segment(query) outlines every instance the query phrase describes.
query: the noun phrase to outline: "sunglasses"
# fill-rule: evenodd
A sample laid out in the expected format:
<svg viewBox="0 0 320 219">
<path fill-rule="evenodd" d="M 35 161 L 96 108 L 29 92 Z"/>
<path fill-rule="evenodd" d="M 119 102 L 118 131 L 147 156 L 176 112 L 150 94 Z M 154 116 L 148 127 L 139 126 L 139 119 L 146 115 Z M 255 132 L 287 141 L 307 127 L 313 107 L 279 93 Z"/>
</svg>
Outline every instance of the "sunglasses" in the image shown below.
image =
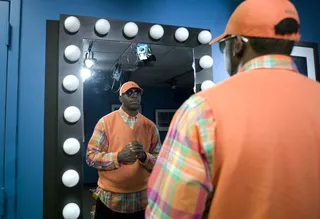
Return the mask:
<svg viewBox="0 0 320 219">
<path fill-rule="evenodd" d="M 138 89 L 131 89 L 127 91 L 124 93 L 124 94 L 130 97 L 134 95 L 140 96 L 142 93 L 142 91 Z"/>
<path fill-rule="evenodd" d="M 231 35 L 229 36 L 228 36 L 220 41 L 219 42 L 219 48 L 222 54 L 223 52 L 224 54 L 224 51 L 226 44 L 227 41 L 236 37 L 236 35 Z M 246 43 L 248 42 L 248 38 L 241 36 L 241 40 Z"/>
</svg>

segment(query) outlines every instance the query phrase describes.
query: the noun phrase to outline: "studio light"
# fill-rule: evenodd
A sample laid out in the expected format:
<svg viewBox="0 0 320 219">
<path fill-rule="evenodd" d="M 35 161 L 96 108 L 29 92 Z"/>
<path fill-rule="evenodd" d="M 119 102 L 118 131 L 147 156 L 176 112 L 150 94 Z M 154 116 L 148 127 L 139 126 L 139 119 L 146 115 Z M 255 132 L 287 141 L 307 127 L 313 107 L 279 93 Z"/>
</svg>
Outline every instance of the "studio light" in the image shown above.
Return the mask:
<svg viewBox="0 0 320 219">
<path fill-rule="evenodd" d="M 138 65 L 148 64 L 148 63 L 156 61 L 156 57 L 155 56 L 152 52 L 151 48 L 147 44 L 139 43 L 138 43 L 134 49 L 134 50 L 137 55 L 139 60 Z"/>
<path fill-rule="evenodd" d="M 85 55 L 84 63 L 85 67 L 89 68 L 89 69 L 93 67 L 93 66 L 96 62 L 96 58 L 95 60 L 94 55 L 92 51 L 88 51 Z"/>
</svg>

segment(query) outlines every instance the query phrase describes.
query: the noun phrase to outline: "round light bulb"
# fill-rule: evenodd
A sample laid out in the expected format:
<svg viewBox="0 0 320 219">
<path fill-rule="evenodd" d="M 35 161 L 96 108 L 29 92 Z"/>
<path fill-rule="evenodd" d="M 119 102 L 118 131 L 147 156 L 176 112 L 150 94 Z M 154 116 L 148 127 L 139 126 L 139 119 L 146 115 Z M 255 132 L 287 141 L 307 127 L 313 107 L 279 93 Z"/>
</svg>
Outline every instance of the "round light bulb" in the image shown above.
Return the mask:
<svg viewBox="0 0 320 219">
<path fill-rule="evenodd" d="M 71 123 L 75 123 L 79 120 L 81 116 L 81 112 L 80 111 L 77 107 L 73 106 L 69 106 L 71 107 L 66 108 L 64 112 L 64 117 L 67 122 Z"/>
<path fill-rule="evenodd" d="M 66 59 L 72 62 L 74 62 L 78 61 L 81 55 L 81 51 L 80 50 L 77 46 L 73 45 L 69 45 L 68 48 L 67 46 L 64 52 L 64 56 L 65 54 Z"/>
<path fill-rule="evenodd" d="M 201 90 L 205 90 L 214 86 L 215 85 L 213 81 L 209 80 L 206 80 L 202 82 L 201 86 Z"/>
<path fill-rule="evenodd" d="M 63 86 L 67 91 L 72 92 L 77 90 L 79 86 L 79 80 L 76 76 L 72 75 L 67 75 L 63 80 Z"/>
<path fill-rule="evenodd" d="M 67 187 L 73 187 L 77 185 L 79 181 L 79 175 L 77 171 L 71 169 L 66 171 L 65 171 L 62 176 L 62 180 L 63 184 Z"/>
<path fill-rule="evenodd" d="M 78 153 L 80 149 L 80 143 L 77 139 L 73 138 L 68 138 L 63 144 L 63 149 L 66 154 L 70 155 L 74 155 Z"/>
<path fill-rule="evenodd" d="M 106 35 L 110 30 L 111 26 L 108 20 L 104 19 L 100 19 L 96 22 L 95 26 L 95 29 L 98 34 L 102 35 Z"/>
<path fill-rule="evenodd" d="M 126 23 L 123 30 L 125 35 L 130 38 L 131 38 L 135 37 L 138 33 L 139 29 L 136 23 L 132 22 L 127 22 L 129 23 Z"/>
<path fill-rule="evenodd" d="M 79 31 L 80 27 L 80 22 L 78 18 L 74 16 L 71 16 L 67 17 L 64 23 L 64 26 L 66 30 L 70 33 L 75 33 Z"/>
<path fill-rule="evenodd" d="M 66 219 L 77 219 L 80 215 L 80 209 L 78 205 L 74 203 L 69 203 L 63 208 L 62 215 L 63 213 L 63 218 Z"/>
<path fill-rule="evenodd" d="M 213 64 L 213 60 L 211 56 L 207 55 L 205 55 L 201 57 L 199 61 L 199 63 L 200 67 L 204 69 L 211 68 Z"/>
<path fill-rule="evenodd" d="M 158 40 L 163 37 L 164 33 L 164 30 L 162 26 L 157 24 L 155 25 L 154 25 L 150 28 L 149 33 L 152 39 L 153 38 L 154 40 Z"/>
<path fill-rule="evenodd" d="M 178 42 L 183 42 L 187 40 L 189 36 L 189 32 L 186 28 L 182 27 L 178 28 L 175 32 L 175 36 L 176 40 L 180 41 Z"/>
<path fill-rule="evenodd" d="M 205 30 L 201 31 L 198 35 L 198 41 L 202 44 L 207 44 L 211 41 L 212 37 L 211 33 L 207 30 Z"/>
</svg>

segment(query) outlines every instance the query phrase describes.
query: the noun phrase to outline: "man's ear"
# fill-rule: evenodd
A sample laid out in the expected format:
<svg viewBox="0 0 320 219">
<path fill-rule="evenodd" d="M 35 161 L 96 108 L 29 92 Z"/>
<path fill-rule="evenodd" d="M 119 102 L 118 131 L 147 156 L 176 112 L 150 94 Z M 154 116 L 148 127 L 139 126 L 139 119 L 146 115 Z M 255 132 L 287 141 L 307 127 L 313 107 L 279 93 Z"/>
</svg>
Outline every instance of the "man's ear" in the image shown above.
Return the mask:
<svg viewBox="0 0 320 219">
<path fill-rule="evenodd" d="M 119 95 L 119 99 L 120 103 L 124 103 L 123 102 L 122 98 L 124 97 L 120 96 Z"/>
<path fill-rule="evenodd" d="M 245 48 L 245 44 L 241 38 L 242 37 L 238 36 L 234 39 L 233 50 L 233 55 L 239 57 L 237 56 L 241 56 Z"/>
</svg>

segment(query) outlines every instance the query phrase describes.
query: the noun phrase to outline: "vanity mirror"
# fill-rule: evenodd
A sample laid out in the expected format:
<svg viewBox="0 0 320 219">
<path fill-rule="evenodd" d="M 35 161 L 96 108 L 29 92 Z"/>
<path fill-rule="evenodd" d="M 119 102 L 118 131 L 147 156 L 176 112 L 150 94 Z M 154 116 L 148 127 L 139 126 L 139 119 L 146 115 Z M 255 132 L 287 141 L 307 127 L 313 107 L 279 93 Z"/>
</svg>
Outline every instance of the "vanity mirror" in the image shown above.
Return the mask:
<svg viewBox="0 0 320 219">
<path fill-rule="evenodd" d="M 119 88 L 125 81 L 133 81 L 143 88 L 142 103 L 140 113 L 158 125 L 162 142 L 165 137 L 167 128 L 173 114 L 189 96 L 201 89 L 212 86 L 212 67 L 211 48 L 208 44 L 212 37 L 208 30 L 118 20 L 66 15 L 61 15 L 60 21 L 47 21 L 46 74 L 46 88 L 44 160 L 44 218 L 49 219 L 64 218 L 68 219 L 79 218 L 90 218 L 91 207 L 95 202 L 89 190 L 97 186 L 97 170 L 90 167 L 86 164 L 86 149 L 94 128 L 99 119 L 119 107 Z"/>
</svg>

